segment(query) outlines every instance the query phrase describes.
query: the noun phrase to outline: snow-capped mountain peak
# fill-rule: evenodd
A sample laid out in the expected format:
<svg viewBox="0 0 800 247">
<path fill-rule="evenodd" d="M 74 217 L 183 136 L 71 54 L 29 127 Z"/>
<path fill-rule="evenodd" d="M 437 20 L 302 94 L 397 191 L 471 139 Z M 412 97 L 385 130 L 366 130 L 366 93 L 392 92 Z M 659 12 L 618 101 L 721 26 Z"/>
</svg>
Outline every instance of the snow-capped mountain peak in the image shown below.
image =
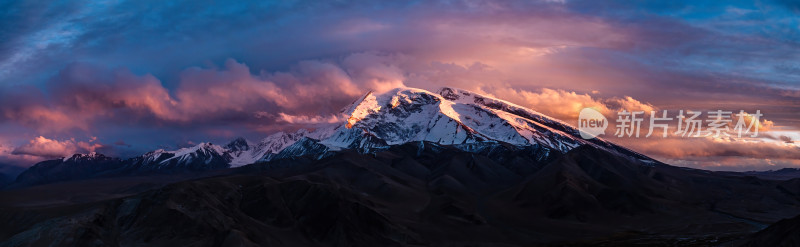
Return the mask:
<svg viewBox="0 0 800 247">
<path fill-rule="evenodd" d="M 62 162 L 71 161 L 82 161 L 97 160 L 101 160 L 110 159 L 110 157 L 108 157 L 102 154 L 95 152 L 91 152 L 87 154 L 75 154 L 70 157 L 66 157 L 62 158 Z"/>
<path fill-rule="evenodd" d="M 407 88 L 398 88 L 381 94 L 369 93 L 355 102 L 344 111 L 347 121 L 336 128 L 329 136 L 321 135 L 320 143 L 333 147 L 344 148 L 354 148 L 356 142 L 364 142 L 364 138 L 371 139 L 366 145 L 377 145 L 375 141 L 383 142 L 387 145 L 394 145 L 416 141 L 427 141 L 447 145 L 483 142 L 502 142 L 518 145 L 539 145 L 563 151 L 569 150 L 582 144 L 590 143 L 578 137 L 578 131 L 567 124 L 532 110 L 501 100 L 464 90 L 445 87 L 440 89 L 435 93 L 423 89 Z"/>
<path fill-rule="evenodd" d="M 209 143 L 201 143 L 195 146 L 186 148 L 182 148 L 176 151 L 173 151 L 174 156 L 163 161 L 160 163 L 165 163 L 171 161 L 169 160 L 178 159 L 183 162 L 190 161 L 195 158 L 207 158 L 206 163 L 209 163 L 210 157 L 217 156 L 221 156 L 226 151 L 223 147 Z"/>
<path fill-rule="evenodd" d="M 506 143 L 518 146 L 537 146 L 565 152 L 581 145 L 589 145 L 614 151 L 633 153 L 628 150 L 599 139 L 587 140 L 581 139 L 577 130 L 564 122 L 551 118 L 533 110 L 505 101 L 465 90 L 445 87 L 434 93 L 426 90 L 413 88 L 398 88 L 382 93 L 369 92 L 341 111 L 346 121 L 322 126 L 312 130 L 301 129 L 294 132 L 280 132 L 269 135 L 257 143 L 251 143 L 243 138 L 238 138 L 224 146 L 202 143 L 198 145 L 173 151 L 157 150 L 141 156 L 139 164 L 158 167 L 185 167 L 198 165 L 202 167 L 236 167 L 268 160 L 313 154 L 317 154 L 344 149 L 355 149 L 366 152 L 411 142 L 431 142 L 443 145 L 480 145 L 484 143 Z"/>
</svg>

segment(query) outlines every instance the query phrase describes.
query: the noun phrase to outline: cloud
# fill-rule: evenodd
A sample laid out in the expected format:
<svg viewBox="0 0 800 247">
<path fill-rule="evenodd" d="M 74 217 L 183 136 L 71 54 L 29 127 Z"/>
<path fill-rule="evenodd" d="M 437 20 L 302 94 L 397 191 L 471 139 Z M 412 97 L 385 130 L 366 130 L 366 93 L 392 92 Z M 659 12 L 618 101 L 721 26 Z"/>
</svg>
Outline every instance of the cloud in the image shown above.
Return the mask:
<svg viewBox="0 0 800 247">
<path fill-rule="evenodd" d="M 41 161 L 46 158 L 32 155 L 28 155 L 12 154 L 15 149 L 14 145 L 10 143 L 5 140 L 0 139 L 0 163 L 7 164 L 18 167 L 27 167 L 31 165 Z"/>
<path fill-rule="evenodd" d="M 54 130 L 57 131 L 71 129 L 71 128 L 88 129 L 88 122 L 78 116 L 72 116 L 67 112 L 56 109 L 48 108 L 47 106 L 37 105 L 30 105 L 26 106 L 19 106 L 15 108 L 6 108 L 2 109 L 5 118 L 29 126 L 35 126 L 42 129 Z"/>
<path fill-rule="evenodd" d="M 566 120 L 575 120 L 582 108 L 593 108 L 608 116 L 614 115 L 619 111 L 624 109 L 628 111 L 642 111 L 649 112 L 655 110 L 654 105 L 643 103 L 631 97 L 602 99 L 590 96 L 589 94 L 582 94 L 561 90 L 545 88 L 541 89 L 539 93 L 523 90 L 517 90 L 508 87 L 504 88 L 496 88 L 489 92 L 497 97 L 525 106 L 550 116 Z"/>
<path fill-rule="evenodd" d="M 400 54 L 382 54 L 374 52 L 363 52 L 349 55 L 342 61 L 343 65 L 347 70 L 348 74 L 363 87 L 369 88 L 378 93 L 384 92 L 399 87 L 404 87 L 405 71 L 397 65 L 408 58 Z"/>
<path fill-rule="evenodd" d="M 93 138 L 86 142 L 82 141 L 76 141 L 73 139 L 60 141 L 46 138 L 42 136 L 39 136 L 25 144 L 16 148 L 12 152 L 13 155 L 29 155 L 48 158 L 66 157 L 76 153 L 84 153 L 93 152 L 97 149 L 103 147 L 103 145 L 95 142 L 97 138 Z"/>
<path fill-rule="evenodd" d="M 63 70 L 49 81 L 47 91 L 39 92 L 35 89 L 23 87 L 7 91 L 5 97 L 0 101 L 3 105 L 0 109 L 6 119 L 50 133 L 66 131 L 74 128 L 88 130 L 91 124 L 96 118 L 105 116 L 112 117 L 117 109 L 125 110 L 120 114 L 127 118 L 146 112 L 161 118 L 175 119 L 170 106 L 176 104 L 170 98 L 166 89 L 161 86 L 159 81 L 151 75 L 137 76 L 124 69 L 110 71 L 85 64 L 73 64 Z"/>
<path fill-rule="evenodd" d="M 761 139 L 716 138 L 709 138 L 701 137 L 691 138 L 670 137 L 666 138 L 630 139 L 620 139 L 614 140 L 639 152 L 659 157 L 664 157 L 672 159 L 690 159 L 700 157 L 742 157 L 772 159 L 796 159 L 800 160 L 800 146 L 791 143 L 761 140 Z"/>
<path fill-rule="evenodd" d="M 775 127 L 775 123 L 773 121 L 763 118 L 763 114 L 759 117 L 758 121 L 755 121 L 755 116 L 749 113 L 745 112 L 742 117 L 744 125 L 745 123 L 745 128 L 749 127 L 752 122 L 758 130 L 760 132 L 768 131 L 774 127 Z M 734 122 L 739 122 L 738 112 L 734 112 L 731 118 Z M 733 126 L 730 127 L 733 128 Z M 734 124 L 736 123 L 731 123 Z"/>
<path fill-rule="evenodd" d="M 790 97 L 795 98 L 800 98 L 800 90 L 784 90 L 786 91 L 781 91 L 780 94 L 782 96 Z M 798 70 L 799 72 L 800 70 L 800 69 Z"/>
<path fill-rule="evenodd" d="M 335 115 L 329 116 L 301 116 L 291 115 L 284 113 L 279 113 L 279 119 L 287 123 L 294 124 L 310 124 L 331 123 L 344 122 L 344 118 Z"/>
<path fill-rule="evenodd" d="M 373 53 L 356 53 L 343 58 L 340 62 L 313 60 L 301 61 L 288 71 L 251 73 L 249 66 L 231 59 L 226 61 L 223 68 L 189 68 L 180 73 L 179 83 L 175 89 L 169 90 L 153 75 L 136 75 L 125 69 L 111 70 L 88 64 L 72 64 L 49 81 L 48 91 L 33 94 L 21 88 L 7 92 L 1 101 L 0 111 L 4 119 L 37 129 L 41 133 L 61 133 L 76 129 L 88 131 L 96 124 L 122 121 L 156 125 L 211 124 L 221 121 L 234 121 L 259 123 L 270 123 L 263 120 L 279 120 L 271 112 L 291 112 L 295 115 L 312 116 L 336 112 L 342 106 L 368 91 L 382 91 L 403 86 L 404 72 L 392 63 L 394 57 Z"/>
<path fill-rule="evenodd" d="M 618 112 L 622 110 L 625 110 L 630 112 L 635 111 L 644 111 L 646 114 L 657 109 L 652 105 L 647 103 L 643 103 L 629 96 L 626 96 L 622 98 L 611 98 L 604 101 L 604 102 L 609 108 L 613 109 Z"/>
<path fill-rule="evenodd" d="M 795 168 L 800 167 L 800 160 L 794 159 L 766 158 L 732 157 L 697 157 L 699 158 L 687 159 L 662 159 L 662 161 L 675 166 L 691 167 L 710 170 L 727 171 L 755 171 L 776 170 L 784 168 Z"/>
<path fill-rule="evenodd" d="M 130 148 L 131 146 L 132 148 L 132 145 L 127 143 L 122 140 L 119 140 L 113 143 L 113 144 L 117 146 L 121 146 Z"/>
<path fill-rule="evenodd" d="M 611 136 L 606 136 L 606 139 L 641 153 L 645 154 L 673 165 L 686 166 L 705 169 L 726 170 L 762 170 L 770 168 L 797 167 L 800 163 L 800 145 L 792 141 L 792 136 L 800 136 L 800 131 L 784 126 L 775 127 L 771 121 L 762 117 L 758 126 L 760 134 L 756 137 L 751 137 L 748 133 L 738 138 L 733 127 L 736 123 L 738 117 L 732 116 L 728 132 L 731 136 L 684 137 L 674 134 L 677 130 L 673 122 L 669 124 L 669 136 L 665 138 L 660 137 L 660 129 L 655 130 L 656 135 L 652 137 L 631 138 Z M 640 130 L 647 134 L 648 124 L 646 120 Z M 745 125 L 749 124 L 751 116 L 745 115 Z M 783 130 L 774 131 L 773 127 Z"/>
</svg>

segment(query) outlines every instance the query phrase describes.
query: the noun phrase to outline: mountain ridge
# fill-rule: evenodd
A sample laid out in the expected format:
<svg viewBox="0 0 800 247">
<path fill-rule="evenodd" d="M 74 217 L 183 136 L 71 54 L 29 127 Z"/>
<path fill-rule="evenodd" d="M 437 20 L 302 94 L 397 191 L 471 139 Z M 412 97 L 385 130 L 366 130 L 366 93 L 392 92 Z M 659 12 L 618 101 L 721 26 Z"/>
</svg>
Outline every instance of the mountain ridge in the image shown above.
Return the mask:
<svg viewBox="0 0 800 247">
<path fill-rule="evenodd" d="M 324 157 L 325 153 L 353 149 L 368 153 L 407 143 L 420 142 L 429 142 L 445 145 L 462 145 L 473 149 L 480 148 L 475 146 L 503 143 L 519 146 L 531 146 L 550 149 L 563 153 L 583 145 L 590 145 L 611 152 L 625 154 L 649 163 L 661 163 L 648 157 L 601 139 L 583 140 L 580 136 L 578 130 L 566 123 L 535 111 L 509 102 L 465 90 L 448 87 L 442 87 L 435 93 L 426 90 L 413 88 L 397 88 L 381 93 L 369 92 L 341 110 L 346 121 L 321 125 L 313 130 L 301 129 L 294 132 L 276 132 L 255 143 L 240 137 L 222 146 L 206 143 L 170 151 L 159 149 L 125 160 L 118 160 L 119 165 L 110 165 L 100 169 L 100 176 L 148 173 L 152 172 L 167 173 L 234 168 L 256 163 L 308 155 Z M 92 175 L 78 175 L 82 178 Z M 60 162 L 66 162 L 66 158 L 62 158 Z M 83 170 L 97 172 L 91 169 Z"/>
<path fill-rule="evenodd" d="M 323 156 L 307 155 L 244 166 L 211 176 L 156 185 L 132 194 L 104 196 L 97 202 L 74 197 L 56 206 L 27 208 L 38 194 L 21 191 L 8 194 L 0 191 L 0 201 L 6 210 L 0 212 L 0 221 L 8 222 L 0 232 L 0 245 L 59 243 L 65 245 L 166 245 L 175 244 L 224 245 L 230 243 L 336 246 L 585 246 L 589 245 L 708 246 L 744 238 L 767 224 L 800 213 L 800 198 L 777 189 L 779 182 L 662 165 L 649 165 L 637 158 L 612 152 L 590 145 L 583 145 L 564 154 L 555 149 L 539 146 L 521 146 L 504 143 L 473 143 L 449 145 L 421 141 L 395 145 L 368 154 L 354 148 L 327 153 Z M 293 144 L 305 151 L 310 146 L 328 148 L 310 137 Z M 104 181 L 112 191 L 128 191 L 132 185 L 119 185 L 114 181 Z M 82 185 L 78 183 L 44 185 L 31 191 Z M 96 186 L 96 180 L 85 182 Z"/>
<path fill-rule="evenodd" d="M 256 144 L 240 137 L 223 146 L 207 143 L 170 151 L 159 149 L 124 161 L 95 153 L 42 162 L 20 175 L 10 190 L 0 191 L 1 220 L 7 222 L 0 234 L 0 244 L 36 243 L 131 245 L 169 245 L 178 243 L 267 245 L 276 243 L 331 246 L 434 246 L 629 245 L 653 243 L 677 245 L 707 245 L 747 240 L 747 236 L 778 220 L 796 215 L 800 210 L 798 179 L 785 181 L 765 180 L 743 174 L 714 172 L 670 166 L 601 139 L 583 140 L 572 126 L 529 109 L 467 91 L 444 88 L 437 94 L 418 89 L 397 89 L 381 94 L 369 93 L 343 110 L 347 121 L 326 125 L 316 129 L 273 133 Z M 784 223 L 758 234 L 758 238 L 781 238 L 784 231 L 797 231 Z M 81 188 L 82 195 L 59 195 L 34 193 L 63 188 Z M 142 177 L 104 178 L 135 175 Z M 174 177 L 149 175 L 163 173 Z M 47 205 L 31 209 L 28 205 Z"/>
</svg>

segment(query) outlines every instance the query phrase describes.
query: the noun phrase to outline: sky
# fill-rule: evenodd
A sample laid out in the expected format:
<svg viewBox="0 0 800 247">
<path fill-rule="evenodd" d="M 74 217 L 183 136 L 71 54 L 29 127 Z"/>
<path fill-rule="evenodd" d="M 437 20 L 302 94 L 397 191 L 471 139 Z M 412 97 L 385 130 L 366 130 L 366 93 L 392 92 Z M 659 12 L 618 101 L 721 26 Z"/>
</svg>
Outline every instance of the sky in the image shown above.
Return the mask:
<svg viewBox="0 0 800 247">
<path fill-rule="evenodd" d="M 337 111 L 368 91 L 380 91 L 402 86 L 433 90 L 445 86 L 461 88 L 498 97 L 577 125 L 578 112 L 585 107 L 599 109 L 611 119 L 620 109 L 668 111 L 672 116 L 680 110 L 762 112 L 759 138 L 615 138 L 611 129 L 605 138 L 674 165 L 716 170 L 764 170 L 800 166 L 800 4 L 793 1 L 585 1 L 563 0 L 529 1 L 149 1 L 122 0 L 118 1 L 3 1 L 0 5 L 0 163 L 24 167 L 45 159 L 92 151 L 128 158 L 158 148 L 174 149 L 203 142 L 224 143 L 240 136 L 255 142 L 273 132 L 294 130 L 336 120 Z"/>
</svg>

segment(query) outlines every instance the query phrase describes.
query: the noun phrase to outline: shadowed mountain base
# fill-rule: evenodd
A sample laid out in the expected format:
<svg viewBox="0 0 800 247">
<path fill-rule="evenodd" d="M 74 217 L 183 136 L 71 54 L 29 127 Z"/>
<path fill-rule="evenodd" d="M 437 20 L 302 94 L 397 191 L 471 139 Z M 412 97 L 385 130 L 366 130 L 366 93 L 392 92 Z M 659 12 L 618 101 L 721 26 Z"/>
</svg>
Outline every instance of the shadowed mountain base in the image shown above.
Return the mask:
<svg viewBox="0 0 800 247">
<path fill-rule="evenodd" d="M 739 240 L 781 219 L 800 214 L 800 197 L 786 192 L 791 184 L 752 177 L 726 175 L 647 162 L 588 146 L 579 147 L 563 154 L 547 149 L 498 144 L 467 152 L 454 147 L 420 142 L 400 145 L 372 154 L 363 154 L 353 150 L 345 150 L 319 160 L 301 157 L 248 166 L 223 174 L 166 185 L 152 185 L 152 190 L 133 195 L 55 206 L 27 207 L 5 203 L 1 214 L 3 246 L 62 245 L 84 245 L 300 246 L 492 246 L 647 244 L 652 245 L 702 245 Z M 114 186 L 113 179 L 106 186 Z"/>
</svg>

